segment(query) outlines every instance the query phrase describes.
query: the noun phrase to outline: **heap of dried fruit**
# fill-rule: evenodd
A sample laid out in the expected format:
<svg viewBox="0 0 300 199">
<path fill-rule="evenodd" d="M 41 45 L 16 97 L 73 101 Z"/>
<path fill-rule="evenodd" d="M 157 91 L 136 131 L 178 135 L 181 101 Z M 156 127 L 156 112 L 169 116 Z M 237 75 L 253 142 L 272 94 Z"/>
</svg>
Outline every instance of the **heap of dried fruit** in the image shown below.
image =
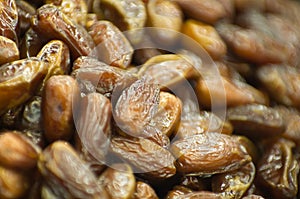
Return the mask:
<svg viewBox="0 0 300 199">
<path fill-rule="evenodd" d="M 53 0 L 0 0 L 0 199 L 146 199 L 187 199 L 191 198 L 208 199 L 290 199 L 299 198 L 300 132 L 300 29 L 300 3 L 292 0 Z"/>
</svg>

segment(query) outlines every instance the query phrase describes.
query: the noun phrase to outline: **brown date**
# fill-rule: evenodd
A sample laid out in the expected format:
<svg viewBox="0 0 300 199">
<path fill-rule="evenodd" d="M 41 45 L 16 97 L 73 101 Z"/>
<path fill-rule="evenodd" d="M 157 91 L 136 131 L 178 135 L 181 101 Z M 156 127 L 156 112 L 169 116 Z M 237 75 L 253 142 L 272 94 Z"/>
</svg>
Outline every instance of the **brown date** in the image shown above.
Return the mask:
<svg viewBox="0 0 300 199">
<path fill-rule="evenodd" d="M 230 50 L 232 50 L 235 54 L 244 59 L 252 63 L 262 64 L 271 63 L 281 63 L 289 60 L 292 53 L 290 47 L 283 42 L 277 40 L 273 37 L 263 32 L 257 30 L 244 28 L 236 25 L 223 23 L 217 26 L 217 30 L 222 38 L 225 42 Z"/>
<path fill-rule="evenodd" d="M 4 167 L 0 166 L 0 198 L 7 199 L 16 199 L 21 198 L 25 195 L 29 188 L 31 184 L 31 180 L 29 174 L 22 171 L 12 169 L 8 167 Z"/>
<path fill-rule="evenodd" d="M 188 36 L 192 39 L 193 39 L 201 45 L 209 54 L 213 59 L 219 59 L 223 57 L 226 54 L 227 50 L 226 44 L 223 41 L 214 27 L 210 25 L 194 20 L 190 19 L 185 21 L 182 28 L 182 32 Z"/>
<path fill-rule="evenodd" d="M 183 14 L 180 8 L 175 2 L 162 0 L 152 0 L 148 2 L 146 6 L 147 10 L 147 24 L 152 27 L 157 28 L 154 34 L 151 35 L 155 42 L 160 42 L 158 43 L 162 44 L 174 45 L 177 41 L 178 37 L 178 33 L 181 29 L 183 22 Z M 165 32 L 167 28 L 168 32 Z M 165 29 L 163 30 L 161 32 L 161 29 Z"/>
<path fill-rule="evenodd" d="M 258 68 L 256 72 L 256 76 L 263 88 L 265 88 L 268 93 L 271 97 L 273 99 L 278 102 L 288 106 L 300 107 L 299 83 L 300 81 L 299 75 L 300 73 L 300 69 L 295 67 L 283 64 L 277 65 L 273 64 L 271 65 L 265 65 Z"/>
<path fill-rule="evenodd" d="M 136 182 L 135 177 L 132 170 L 130 166 L 126 164 L 115 164 L 105 170 L 100 176 L 98 180 L 98 183 L 102 185 L 107 192 L 110 197 L 114 199 L 131 199 L 134 193 L 136 186 Z"/>
<path fill-rule="evenodd" d="M 150 76 L 155 84 L 159 84 L 160 88 L 166 90 L 173 86 L 178 84 L 181 82 L 196 76 L 195 71 L 191 63 L 185 58 L 183 56 L 171 54 L 164 54 L 162 55 L 158 55 L 151 58 L 145 63 L 143 65 L 138 72 L 138 76 L 141 77 L 145 75 Z"/>
<path fill-rule="evenodd" d="M 254 103 L 263 104 L 267 104 L 268 100 L 264 94 L 260 91 L 254 87 L 242 81 L 232 79 L 222 76 L 219 77 L 219 81 L 216 81 L 216 75 L 209 75 L 199 79 L 196 84 L 196 93 L 198 97 L 199 103 L 205 107 L 209 107 L 213 106 L 217 107 L 222 106 L 226 106 L 230 107 L 235 106 Z"/>
<path fill-rule="evenodd" d="M 39 51 L 38 55 L 37 53 L 37 58 L 48 63 L 49 63 L 48 76 L 44 79 L 48 80 L 50 76 L 55 75 L 59 75 L 68 74 L 70 71 L 70 53 L 67 45 L 62 42 L 63 41 L 57 40 L 53 40 L 49 42 Z"/>
<path fill-rule="evenodd" d="M 238 106 L 228 109 L 227 118 L 232 124 L 234 128 L 235 132 L 240 134 L 245 135 L 251 138 L 259 138 L 272 136 L 276 136 L 284 133 L 285 129 L 285 125 L 282 117 L 278 111 L 272 108 L 263 105 L 255 104 L 247 104 L 249 105 Z"/>
<path fill-rule="evenodd" d="M 108 149 L 111 135 L 111 120 L 112 110 L 111 103 L 108 98 L 98 93 L 91 93 L 81 98 L 79 108 L 74 114 L 74 118 L 78 135 L 82 144 L 82 147 L 88 151 L 98 162 L 103 163 Z"/>
<path fill-rule="evenodd" d="M 49 4 L 45 4 L 45 5 L 41 7 L 37 10 L 37 14 L 32 18 L 31 25 L 34 31 L 45 37 L 49 39 L 57 39 L 61 40 L 67 44 L 71 51 L 73 56 L 72 58 L 75 59 L 80 56 L 88 55 L 93 56 L 95 53 L 95 45 L 91 37 L 85 29 L 81 26 L 75 23 L 67 16 L 57 7 L 53 5 Z"/>
<path fill-rule="evenodd" d="M 221 4 L 223 3 L 219 1 L 221 0 L 212 0 L 208 1 L 204 0 L 172 0 L 175 1 L 182 8 L 184 13 L 188 16 L 197 20 L 203 21 L 207 23 L 212 24 L 216 23 L 218 20 L 228 16 L 229 13 L 225 13 L 227 12 L 224 6 L 228 4 Z"/>
<path fill-rule="evenodd" d="M 178 185 L 174 187 L 173 188 L 171 191 L 169 191 L 166 197 L 166 199 L 177 199 L 180 195 L 184 195 L 190 193 L 191 193 L 194 191 L 184 186 Z"/>
<path fill-rule="evenodd" d="M 247 153 L 244 147 L 234 138 L 230 136 L 223 134 L 210 132 L 210 133 L 195 135 L 178 140 L 172 143 L 170 149 L 173 155 L 177 158 L 176 163 L 176 167 L 179 173 L 183 173 L 189 175 L 200 175 L 222 173 L 234 170 L 239 168 L 250 161 L 251 161 L 251 157 Z"/>
<path fill-rule="evenodd" d="M 130 30 L 131 30 L 144 27 L 146 20 L 146 9 L 144 3 L 140 0 L 102 0 L 101 3 L 101 8 L 103 11 L 104 18 L 114 23 L 121 31 Z"/>
<path fill-rule="evenodd" d="M 136 188 L 135 192 L 133 196 L 133 199 L 158 199 L 158 197 L 153 189 L 150 185 L 146 183 L 141 181 L 137 181 L 136 184 Z"/>
<path fill-rule="evenodd" d="M 219 132 L 225 134 L 231 134 L 233 130 L 231 124 L 225 121 L 223 121 L 216 115 L 211 112 L 205 111 L 201 111 L 199 112 L 194 112 L 184 113 L 184 114 L 181 119 L 180 124 L 176 133 L 176 137 L 180 139 L 181 138 L 188 137 L 194 135 L 212 132 Z"/>
<path fill-rule="evenodd" d="M 72 136 L 74 132 L 73 107 L 76 107 L 76 103 L 75 98 L 79 95 L 78 86 L 76 80 L 69 76 L 65 75 L 58 75 L 56 76 L 52 76 L 46 83 L 42 99 L 42 123 L 44 128 L 45 134 L 46 139 L 50 142 L 61 139 L 65 140 L 69 140 Z"/>
<path fill-rule="evenodd" d="M 300 114 L 298 110 L 294 108 L 290 107 L 289 108 L 284 106 L 275 106 L 274 108 L 282 115 L 283 121 L 286 127 L 284 133 L 283 132 L 282 136 L 293 141 L 298 146 L 300 146 L 300 123 L 298 122 L 300 119 Z"/>
<path fill-rule="evenodd" d="M 98 184 L 96 176 L 91 171 L 86 163 L 82 161 L 76 152 L 71 145 L 66 142 L 60 141 L 56 141 L 50 145 L 40 154 L 38 163 L 38 167 L 40 172 L 43 176 L 44 182 L 52 188 L 50 189 L 56 193 L 59 197 L 64 199 L 71 198 L 101 198 L 105 199 L 109 197 L 106 192 L 101 185 Z"/>
<path fill-rule="evenodd" d="M 151 141 L 147 139 L 139 138 L 114 137 L 111 141 L 111 144 L 110 148 L 111 152 L 129 164 L 139 173 L 141 173 L 152 179 L 163 179 L 168 178 L 176 174 L 176 169 L 174 165 L 175 159 L 169 151 L 165 149 Z"/>
<path fill-rule="evenodd" d="M 149 137 L 153 135 L 151 128 L 151 121 L 157 112 L 159 103 L 159 91 L 158 85 L 151 83 L 148 79 L 144 77 L 136 81 L 129 87 L 123 90 L 114 107 L 114 118 L 118 127 L 125 133 L 130 135 L 134 137 L 138 137 L 140 136 L 145 137 Z"/>
<path fill-rule="evenodd" d="M 42 62 L 36 58 L 29 58 L 15 61 L 1 66 L 0 69 L 0 115 L 2 114 L 11 108 L 18 106 L 22 104 L 31 97 L 38 88 L 43 79 L 47 73 L 48 67 L 47 63 Z"/>
<path fill-rule="evenodd" d="M 116 67 L 110 66 L 96 59 L 89 57 L 82 56 L 75 60 L 73 64 L 73 71 L 71 74 L 71 76 L 75 77 L 79 82 L 81 92 L 84 93 L 98 92 L 108 97 L 110 97 L 116 87 L 120 85 L 125 85 L 123 86 L 129 85 L 137 79 L 135 76 L 124 70 Z"/>
<path fill-rule="evenodd" d="M 260 160 L 257 167 L 257 172 L 258 180 L 259 184 L 267 189 L 273 198 L 292 198 L 296 196 L 298 191 L 298 182 L 299 164 L 294 155 L 293 154 L 292 150 L 295 145 L 293 142 L 283 138 L 281 138 L 265 145 L 266 150 Z"/>
<path fill-rule="evenodd" d="M 8 38 L 16 42 L 18 42 L 18 40 L 16 32 L 18 21 L 18 12 L 15 0 L 1 0 L 0 3 L 0 11 L 1 9 L 0 16 L 0 35 Z"/>
<path fill-rule="evenodd" d="M 133 51 L 134 51 L 131 45 L 127 39 L 119 29 L 112 23 L 108 21 L 101 20 L 94 23 L 89 29 L 89 33 L 93 39 L 95 43 L 98 53 L 98 59 L 104 62 L 109 65 L 118 67 L 123 68 L 127 68 L 131 62 Z"/>
<path fill-rule="evenodd" d="M 44 79 L 42 87 L 41 85 L 40 94 L 43 90 L 46 83 L 51 76 L 56 75 L 64 75 L 69 73 L 70 69 L 70 54 L 69 49 L 66 44 L 59 40 L 53 40 L 49 42 L 39 51 L 38 55 L 37 53 L 37 58 L 49 64 L 48 72 L 45 78 Z"/>
<path fill-rule="evenodd" d="M 19 54 L 19 50 L 15 42 L 12 40 L 6 37 L 2 36 L 0 36 L 0 65 L 4 65 L 3 64 L 18 60 L 20 55 Z"/>
<path fill-rule="evenodd" d="M 46 0 L 45 3 L 48 4 L 52 4 L 58 7 L 62 12 L 76 23 L 82 26 L 85 26 L 86 24 L 88 10 L 86 1 L 82 0 Z"/>
<path fill-rule="evenodd" d="M 15 131 L 8 131 L 1 134 L 0 135 L 0 165 L 10 168 L 12 168 L 22 170 L 27 170 L 35 168 L 37 163 L 38 157 L 40 151 L 39 147 L 35 145 L 27 138 L 19 132 Z"/>
<path fill-rule="evenodd" d="M 256 172 L 255 165 L 251 162 L 247 164 L 236 170 L 229 172 L 228 172 L 221 174 L 217 174 L 212 177 L 212 188 L 213 192 L 219 193 L 225 198 L 231 199 L 241 198 L 248 189 L 252 183 L 254 179 L 255 175 L 255 170 Z"/>
<path fill-rule="evenodd" d="M 153 118 L 150 125 L 154 125 L 154 128 L 161 132 L 169 137 L 171 136 L 173 132 L 177 129 L 180 120 L 182 105 L 181 100 L 174 95 L 171 94 L 167 92 L 160 92 L 159 97 L 159 102 L 158 109 Z"/>
</svg>

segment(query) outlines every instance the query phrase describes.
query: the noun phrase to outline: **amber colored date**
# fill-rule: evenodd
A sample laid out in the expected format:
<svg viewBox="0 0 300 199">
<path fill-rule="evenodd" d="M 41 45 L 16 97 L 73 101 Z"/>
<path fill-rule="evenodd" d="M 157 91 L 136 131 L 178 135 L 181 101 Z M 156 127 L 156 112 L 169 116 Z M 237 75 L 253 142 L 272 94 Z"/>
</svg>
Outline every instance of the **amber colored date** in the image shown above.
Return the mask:
<svg viewBox="0 0 300 199">
<path fill-rule="evenodd" d="M 127 68 L 131 62 L 133 51 L 134 51 L 131 45 L 125 36 L 115 25 L 108 21 L 101 20 L 94 23 L 89 29 L 89 33 L 93 39 L 95 43 L 98 53 L 98 59 L 110 65 L 122 68 Z"/>
<path fill-rule="evenodd" d="M 158 199 L 158 197 L 153 189 L 150 185 L 146 183 L 141 181 L 137 181 L 136 184 L 136 188 L 135 192 L 133 196 L 133 199 Z"/>
<path fill-rule="evenodd" d="M 205 134 L 195 135 L 178 140 L 172 143 L 170 149 L 174 156 L 177 158 L 176 163 L 176 167 L 179 172 L 190 175 L 200 175 L 209 174 L 222 173 L 234 170 L 239 168 L 251 160 L 251 158 L 246 151 L 235 138 L 224 134 L 210 132 Z"/>
<path fill-rule="evenodd" d="M 0 11 L 1 9 L 0 16 L 0 35 L 8 38 L 14 40 L 12 41 L 18 42 L 18 38 L 17 37 L 16 32 L 18 21 L 18 12 L 15 0 L 1 0 L 0 3 Z"/>
<path fill-rule="evenodd" d="M 263 137 L 276 136 L 282 134 L 285 130 L 285 126 L 282 117 L 279 112 L 272 108 L 263 105 L 253 104 L 239 106 L 228 109 L 228 113 L 227 115 L 228 119 L 232 124 L 234 128 L 237 133 L 245 135 L 252 138 L 256 137 Z"/>
<path fill-rule="evenodd" d="M 75 77 L 79 82 L 81 93 L 88 93 L 97 92 L 102 94 L 110 98 L 112 94 L 118 86 L 127 86 L 137 80 L 135 76 L 131 74 L 127 71 L 116 67 L 110 66 L 96 59 L 90 57 L 82 56 L 75 60 L 73 64 L 73 70 L 71 76 Z"/>
<path fill-rule="evenodd" d="M 38 88 L 43 79 L 47 73 L 48 67 L 47 63 L 42 62 L 36 58 L 29 58 L 15 61 L 1 66 L 0 69 L 0 115 L 9 109 L 18 106 L 22 104 L 31 97 Z"/>
<path fill-rule="evenodd" d="M 145 77 L 136 81 L 127 88 L 123 90 L 115 105 L 114 110 L 114 118 L 118 127 L 125 133 L 134 137 L 148 137 L 152 135 L 149 135 L 148 127 L 150 127 L 150 122 L 154 116 L 157 111 L 159 102 L 159 89 L 157 85 L 150 82 Z"/>
<path fill-rule="evenodd" d="M 147 10 L 147 24 L 151 26 L 152 27 L 157 28 L 155 32 L 151 35 L 154 41 L 159 43 L 160 44 L 174 45 L 178 40 L 177 40 L 179 36 L 178 32 L 180 31 L 183 23 L 183 14 L 179 6 L 175 3 L 171 1 L 159 0 L 152 0 L 148 2 L 146 6 Z"/>
<path fill-rule="evenodd" d="M 110 148 L 111 152 L 131 165 L 139 173 L 143 173 L 151 178 L 158 179 L 163 179 L 168 178 L 176 174 L 176 169 L 174 165 L 175 159 L 169 151 L 165 149 L 151 141 L 147 139 L 139 138 L 135 138 L 115 137 L 111 139 L 111 144 Z"/>
<path fill-rule="evenodd" d="M 295 145 L 293 142 L 283 138 L 279 139 L 265 145 L 266 150 L 258 164 L 257 169 L 257 174 L 259 181 L 260 185 L 266 188 L 269 192 L 273 198 L 292 198 L 296 196 L 298 191 L 298 182 L 299 164 L 294 155 L 293 154 L 292 150 Z"/>
<path fill-rule="evenodd" d="M 46 0 L 45 3 L 48 4 L 53 4 L 59 8 L 62 12 L 76 23 L 80 25 L 85 26 L 86 24 L 88 10 L 87 6 L 87 2 L 83 0 Z"/>
<path fill-rule="evenodd" d="M 74 116 L 76 128 L 83 148 L 85 148 L 98 162 L 103 163 L 109 146 L 109 142 L 111 135 L 111 122 L 112 108 L 111 103 L 108 98 L 98 93 L 91 93 L 81 99 L 80 100 L 80 106 L 76 107 L 77 111 L 74 112 Z"/>
<path fill-rule="evenodd" d="M 251 162 L 247 164 L 238 169 L 233 171 L 215 175 L 212 178 L 212 188 L 213 192 L 220 193 L 224 198 L 233 199 L 237 198 L 241 198 L 248 189 L 252 183 L 254 179 L 256 171 L 255 166 L 252 162 Z"/>
<path fill-rule="evenodd" d="M 27 170 L 35 168 L 37 163 L 38 157 L 40 151 L 39 147 L 35 145 L 25 136 L 20 133 L 22 132 L 12 131 L 8 131 L 1 134 L 0 135 L 0 165 L 10 168 L 12 168 L 22 170 Z"/>
<path fill-rule="evenodd" d="M 196 76 L 195 71 L 191 63 L 186 59 L 183 56 L 171 54 L 164 54 L 162 55 L 158 55 L 151 58 L 141 67 L 138 73 L 139 77 L 145 76 L 146 75 L 151 77 L 153 82 L 160 85 L 160 88 L 164 89 L 168 89 L 172 86 L 174 86 L 187 79 L 189 79 L 195 76 Z"/>
<path fill-rule="evenodd" d="M 59 75 L 55 76 L 52 76 L 46 83 L 44 90 L 42 101 L 42 117 L 45 134 L 46 139 L 51 142 L 61 139 L 65 140 L 69 140 L 72 136 L 74 132 L 73 110 L 73 106 L 76 107 L 75 100 L 79 93 L 78 89 L 78 85 L 75 79 L 69 76 L 63 75 Z"/>
<path fill-rule="evenodd" d="M 14 61 L 18 60 L 20 55 L 19 54 L 19 50 L 15 42 L 12 40 L 6 37 L 0 36 L 0 65 Z"/>
<path fill-rule="evenodd" d="M 283 64 L 269 64 L 271 65 L 266 65 L 259 67 L 256 73 L 257 78 L 262 85 L 268 93 L 274 100 L 287 106 L 291 106 L 300 107 L 299 83 L 300 81 L 299 75 L 300 73 L 300 69 L 289 65 Z"/>
<path fill-rule="evenodd" d="M 31 184 L 31 180 L 29 175 L 25 172 L 5 167 L 0 166 L 0 198 L 6 199 L 17 198 L 21 198 L 25 195 L 29 188 Z"/>
<path fill-rule="evenodd" d="M 92 57 L 95 45 L 91 37 L 85 29 L 81 26 L 75 23 L 67 16 L 57 7 L 53 5 L 49 4 L 45 4 L 45 5 L 41 7 L 37 10 L 37 14 L 32 18 L 31 25 L 33 29 L 41 35 L 45 36 L 49 39 L 59 39 L 66 43 L 70 49 L 72 53 L 74 59 L 80 56 L 87 55 L 91 55 Z"/>
<path fill-rule="evenodd" d="M 131 199 L 135 191 L 136 185 L 136 180 L 132 170 L 130 166 L 126 164 L 113 164 L 102 173 L 99 178 L 98 181 L 104 188 L 107 192 L 110 197 L 116 199 Z"/>
<path fill-rule="evenodd" d="M 76 152 L 71 145 L 66 142 L 60 141 L 56 141 L 50 145 L 40 154 L 38 163 L 38 167 L 40 172 L 43 176 L 44 182 L 49 185 L 51 185 L 51 189 L 60 197 L 65 198 L 102 198 L 104 199 L 109 198 L 106 192 L 101 185 L 98 184 L 96 176 L 91 171 L 86 163 L 82 161 Z"/>
</svg>

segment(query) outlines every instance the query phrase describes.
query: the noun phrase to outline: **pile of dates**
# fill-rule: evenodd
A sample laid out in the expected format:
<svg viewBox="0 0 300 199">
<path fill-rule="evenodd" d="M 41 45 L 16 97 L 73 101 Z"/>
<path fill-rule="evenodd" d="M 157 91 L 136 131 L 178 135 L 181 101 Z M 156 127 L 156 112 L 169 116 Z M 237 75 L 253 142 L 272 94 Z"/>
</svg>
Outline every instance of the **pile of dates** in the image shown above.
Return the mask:
<svg viewBox="0 0 300 199">
<path fill-rule="evenodd" d="M 0 199 L 159 199 L 294 199 L 299 198 L 300 134 L 300 3 L 294 0 L 27 0 L 0 0 Z"/>
</svg>

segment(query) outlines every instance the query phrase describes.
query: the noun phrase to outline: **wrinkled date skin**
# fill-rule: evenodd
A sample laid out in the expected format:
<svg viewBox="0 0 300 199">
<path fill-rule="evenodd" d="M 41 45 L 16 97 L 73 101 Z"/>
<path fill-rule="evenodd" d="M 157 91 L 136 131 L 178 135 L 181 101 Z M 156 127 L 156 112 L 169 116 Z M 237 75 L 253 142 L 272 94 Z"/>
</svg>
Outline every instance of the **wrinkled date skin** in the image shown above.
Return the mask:
<svg viewBox="0 0 300 199">
<path fill-rule="evenodd" d="M 95 43 L 98 53 L 98 59 L 110 65 L 122 68 L 127 68 L 131 61 L 133 53 L 133 49 L 131 45 L 127 39 L 119 29 L 115 25 L 108 21 L 101 20 L 94 23 L 89 29 L 89 33 L 93 39 Z"/>
<path fill-rule="evenodd" d="M 109 198 L 106 192 L 101 185 L 98 184 L 96 177 L 90 170 L 88 164 L 81 160 L 76 151 L 72 148 L 70 144 L 62 141 L 56 141 L 50 145 L 39 155 L 38 166 L 39 170 L 43 176 L 45 181 L 51 188 L 60 198 L 91 198 L 100 198 L 107 199 Z"/>
<path fill-rule="evenodd" d="M 50 142 L 61 139 L 65 140 L 69 140 L 72 136 L 74 132 L 73 107 L 76 107 L 76 98 L 79 94 L 78 85 L 75 79 L 69 76 L 63 75 L 58 75 L 56 76 L 52 76 L 47 82 L 45 86 L 43 95 L 42 100 L 42 118 L 45 135 L 46 139 Z"/>
<path fill-rule="evenodd" d="M 152 125 L 158 130 L 169 137 L 171 136 L 174 131 L 175 130 L 176 130 L 179 123 L 181 114 L 182 104 L 181 100 L 174 95 L 171 94 L 167 92 L 160 92 L 159 103 L 158 109 L 156 114 L 153 117 L 151 124 Z"/>
<path fill-rule="evenodd" d="M 48 63 L 49 63 L 48 76 L 44 79 L 48 80 L 50 76 L 55 75 L 59 75 L 68 74 L 70 70 L 70 54 L 68 46 L 61 41 L 59 40 L 53 40 L 49 42 L 39 51 L 38 55 L 37 53 L 37 58 Z"/>
<path fill-rule="evenodd" d="M 96 59 L 89 57 L 82 56 L 75 60 L 73 64 L 73 70 L 71 75 L 78 80 L 80 87 L 80 92 L 85 93 L 97 92 L 102 94 L 110 98 L 112 93 L 117 86 L 122 85 L 126 86 L 132 83 L 138 79 L 135 76 L 124 70 L 116 67 L 110 66 Z"/>
<path fill-rule="evenodd" d="M 18 39 L 16 34 L 16 30 L 18 22 L 18 13 L 16 4 L 15 0 L 1 0 L 0 3 L 0 27 L 0 35 L 4 36 L 15 41 L 16 42 L 18 42 Z"/>
<path fill-rule="evenodd" d="M 255 165 L 251 162 L 238 169 L 231 172 L 227 172 L 223 174 L 218 174 L 213 176 L 212 179 L 212 188 L 213 192 L 219 193 L 225 198 L 230 198 L 234 199 L 237 198 L 241 198 L 250 186 L 254 179 L 255 175 Z"/>
<path fill-rule="evenodd" d="M 28 170 L 32 169 L 36 166 L 38 158 L 40 151 L 39 147 L 33 144 L 27 137 L 16 131 L 8 131 L 1 134 L 0 135 L 0 165 L 7 166 L 5 167 L 12 168 L 22 170 Z"/>
<path fill-rule="evenodd" d="M 102 0 L 101 3 L 101 8 L 103 11 L 104 18 L 109 20 L 113 22 L 121 31 L 130 30 L 131 30 L 144 27 L 144 26 L 146 22 L 146 9 L 144 3 L 140 0 Z"/>
<path fill-rule="evenodd" d="M 273 99 L 278 102 L 288 106 L 294 106 L 298 108 L 300 107 L 299 83 L 300 81 L 299 75 L 300 73 L 300 69 L 289 65 L 281 64 L 276 65 L 272 64 L 270 65 L 266 65 L 259 67 L 256 72 L 257 78 L 262 85 Z"/>
<path fill-rule="evenodd" d="M 1 66 L 0 69 L 0 115 L 9 109 L 18 106 L 22 104 L 32 96 L 39 86 L 46 74 L 48 69 L 48 64 L 43 62 L 35 58 L 24 59 L 15 61 Z"/>
<path fill-rule="evenodd" d="M 19 50 L 15 42 L 12 40 L 6 37 L 0 36 L 0 65 L 14 61 L 18 60 L 19 58 Z"/>
<path fill-rule="evenodd" d="M 184 113 L 180 121 L 180 124 L 176 133 L 176 137 L 181 138 L 188 137 L 194 135 L 205 133 L 214 132 L 219 132 L 221 133 L 230 135 L 231 134 L 233 129 L 230 123 L 222 121 L 219 117 L 214 114 L 210 112 L 205 111 L 201 111 L 199 112 L 194 112 Z"/>
<path fill-rule="evenodd" d="M 111 139 L 111 144 L 110 148 L 111 152 L 131 165 L 137 170 L 140 174 L 141 172 L 151 178 L 158 179 L 163 179 L 171 177 L 176 174 L 176 169 L 174 165 L 175 159 L 171 153 L 167 150 L 149 140 L 141 138 L 135 138 L 115 137 Z"/>
<path fill-rule="evenodd" d="M 112 165 L 103 172 L 99 178 L 98 181 L 104 188 L 107 192 L 110 197 L 116 199 L 131 199 L 135 191 L 136 187 L 136 182 L 135 177 L 132 170 L 130 166 L 126 164 L 115 164 L 113 165 Z"/>
<path fill-rule="evenodd" d="M 284 133 L 285 127 L 283 119 L 279 112 L 272 108 L 263 105 L 253 104 L 248 104 L 250 105 L 239 106 L 228 109 L 227 118 L 232 124 L 234 128 L 237 133 L 245 135 L 252 138 L 263 137 L 276 136 Z"/>
<path fill-rule="evenodd" d="M 178 140 L 171 144 L 170 149 L 173 155 L 177 158 L 176 163 L 176 167 L 179 172 L 190 175 L 200 175 L 222 173 L 233 170 L 239 168 L 251 160 L 251 158 L 237 140 L 227 135 L 218 133 L 214 133 L 210 132 L 205 134 L 195 135 Z"/>
<path fill-rule="evenodd" d="M 144 182 L 140 181 L 139 181 L 137 182 L 136 183 L 136 190 L 133 196 L 133 199 L 158 199 L 158 197 L 152 187 L 148 184 Z"/>
<path fill-rule="evenodd" d="M 51 3 L 58 7 L 61 11 L 76 23 L 80 25 L 85 26 L 86 25 L 87 17 L 88 10 L 86 1 L 82 0 L 45 0 L 46 4 L 51 4 Z"/>
<path fill-rule="evenodd" d="M 299 165 L 297 161 L 293 155 L 292 149 L 295 145 L 294 143 L 284 138 L 280 138 L 274 142 L 265 146 L 268 147 L 266 152 L 263 155 L 257 167 L 257 173 L 260 185 L 268 189 L 273 198 L 291 198 L 295 197 L 298 191 L 298 181 Z"/>
<path fill-rule="evenodd" d="M 165 55 L 160 55 L 150 58 L 142 67 L 139 71 L 138 73 L 139 77 L 141 77 L 147 75 L 151 77 L 153 82 L 160 85 L 160 88 L 163 89 L 167 90 L 172 86 L 174 86 L 187 79 L 189 79 L 195 76 L 195 71 L 192 65 L 183 57 L 179 55 L 169 54 L 163 54 Z"/>
<path fill-rule="evenodd" d="M 80 98 L 80 102 L 79 111 L 74 112 L 74 117 L 76 124 L 76 129 L 82 144 L 82 147 L 86 149 L 94 158 L 100 162 L 104 162 L 105 158 L 109 145 L 111 134 L 111 123 L 112 107 L 109 99 L 101 94 L 97 93 L 91 93 L 81 99 Z"/>
<path fill-rule="evenodd" d="M 92 56 L 95 49 L 95 45 L 91 37 L 85 29 L 81 26 L 75 23 L 67 16 L 55 6 L 50 4 L 46 4 L 38 9 L 36 15 L 32 18 L 31 25 L 33 29 L 41 35 L 45 36 L 49 39 L 59 39 L 66 43 L 70 49 L 72 53 L 74 59 L 78 58 L 79 56 L 90 55 Z"/>
<path fill-rule="evenodd" d="M 150 125 L 149 123 L 154 116 L 157 111 L 159 102 L 159 93 L 160 91 L 157 85 L 150 82 L 145 77 L 136 81 L 129 87 L 123 90 L 114 107 L 114 118 L 118 127 L 125 133 L 135 137 L 139 136 L 148 137 L 152 136 L 155 133 L 149 131 Z"/>
</svg>

